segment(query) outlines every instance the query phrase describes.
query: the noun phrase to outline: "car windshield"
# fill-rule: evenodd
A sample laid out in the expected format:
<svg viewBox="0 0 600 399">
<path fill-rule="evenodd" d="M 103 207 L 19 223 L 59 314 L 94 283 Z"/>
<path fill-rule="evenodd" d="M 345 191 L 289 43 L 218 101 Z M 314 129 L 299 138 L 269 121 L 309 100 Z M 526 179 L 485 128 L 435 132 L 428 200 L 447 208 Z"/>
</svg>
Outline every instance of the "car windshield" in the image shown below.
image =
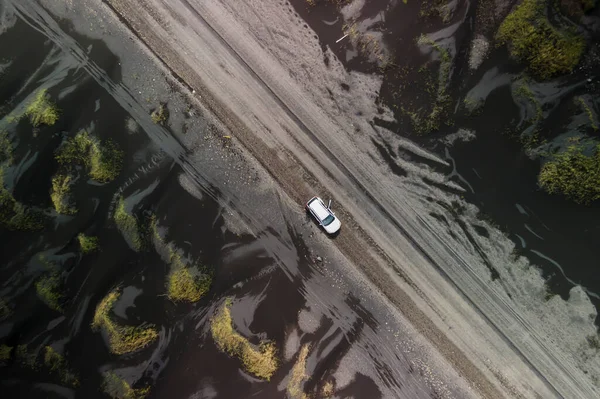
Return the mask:
<svg viewBox="0 0 600 399">
<path fill-rule="evenodd" d="M 323 221 L 323 225 L 326 226 L 332 223 L 334 220 L 335 219 L 333 215 L 328 215 Z"/>
</svg>

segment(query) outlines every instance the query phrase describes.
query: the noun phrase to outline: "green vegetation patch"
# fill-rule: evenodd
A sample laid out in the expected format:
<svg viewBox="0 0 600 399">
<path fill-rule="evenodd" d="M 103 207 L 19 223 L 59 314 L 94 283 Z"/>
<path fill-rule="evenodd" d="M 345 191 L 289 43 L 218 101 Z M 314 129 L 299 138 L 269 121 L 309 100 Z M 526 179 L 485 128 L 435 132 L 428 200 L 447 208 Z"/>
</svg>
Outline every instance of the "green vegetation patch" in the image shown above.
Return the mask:
<svg viewBox="0 0 600 399">
<path fill-rule="evenodd" d="M 600 199 L 600 145 L 597 145 L 594 156 L 587 156 L 581 153 L 581 149 L 576 146 L 571 146 L 564 152 L 555 156 L 554 160 L 547 162 L 542 168 L 539 177 L 540 186 L 547 192 L 551 194 L 561 194 L 578 203 L 587 204 Z"/>
<path fill-rule="evenodd" d="M 199 270 L 193 266 L 187 266 L 178 252 L 169 247 L 171 270 L 167 278 L 167 285 L 168 297 L 173 301 L 198 302 L 209 290 L 211 285 L 212 279 L 210 275 Z"/>
<path fill-rule="evenodd" d="M 6 188 L 4 184 L 4 168 L 0 166 L 0 224 L 10 230 L 29 230 L 29 231 L 41 229 L 43 226 L 41 213 L 35 211 L 16 201 L 12 194 Z"/>
<path fill-rule="evenodd" d="M 525 0 L 504 19 L 496 35 L 497 45 L 509 44 L 510 55 L 526 63 L 534 75 L 541 79 L 547 79 L 559 74 L 570 72 L 578 63 L 584 50 L 585 42 L 582 36 L 570 31 L 564 30 L 560 31 L 553 27 L 545 15 L 545 2 L 541 0 Z"/>
<path fill-rule="evenodd" d="M 524 99 L 532 103 L 535 108 L 535 116 L 527 121 L 534 124 L 542 120 L 543 116 L 543 111 L 540 103 L 528 85 L 524 82 L 517 84 L 515 91 L 515 95 Z"/>
<path fill-rule="evenodd" d="M 60 379 L 63 384 L 68 385 L 75 387 L 79 385 L 79 381 L 77 376 L 69 369 L 66 359 L 62 355 L 57 352 L 50 346 L 46 346 L 44 353 L 44 362 L 45 366 L 49 368 L 50 371 L 59 375 Z"/>
<path fill-rule="evenodd" d="M 231 355 L 238 357 L 241 361 L 245 370 L 257 377 L 269 381 L 277 369 L 279 364 L 275 344 L 271 342 L 262 342 L 259 346 L 258 350 L 253 347 L 248 340 L 235 331 L 233 327 L 233 323 L 230 311 L 231 304 L 231 300 L 227 300 L 218 313 L 211 321 L 211 330 L 212 336 L 220 350 L 226 352 Z"/>
<path fill-rule="evenodd" d="M 13 148 L 12 143 L 7 133 L 3 132 L 4 133 L 0 133 L 0 163 L 5 163 L 10 165 L 14 162 L 13 153 Z"/>
<path fill-rule="evenodd" d="M 102 183 L 109 182 L 115 179 L 121 171 L 123 158 L 123 152 L 111 141 L 102 142 L 95 138 L 85 131 L 80 131 L 74 138 L 69 138 L 59 150 L 56 156 L 57 161 L 62 165 L 67 166 L 77 164 L 84 165 L 88 171 L 90 178 Z"/>
<path fill-rule="evenodd" d="M 88 254 L 99 250 L 99 241 L 97 237 L 93 236 L 88 236 L 82 233 L 77 235 L 77 239 L 83 254 Z"/>
<path fill-rule="evenodd" d="M 26 108 L 25 114 L 30 120 L 31 123 L 35 128 L 43 124 L 50 126 L 54 125 L 59 118 L 60 112 L 56 105 L 50 100 L 50 97 L 47 93 L 46 89 L 42 89 L 37 94 L 32 102 Z"/>
<path fill-rule="evenodd" d="M 127 212 L 125 208 L 125 203 L 122 195 L 118 200 L 114 215 L 115 222 L 118 228 L 126 238 L 134 249 L 134 250 L 139 251 L 144 247 L 144 234 L 143 234 L 139 223 L 135 216 Z"/>
<path fill-rule="evenodd" d="M 56 211 L 61 214 L 69 215 L 73 215 L 77 213 L 77 209 L 72 205 L 71 196 L 70 198 L 72 179 L 70 175 L 59 174 L 52 177 L 52 186 L 50 194 L 50 197 Z"/>
<path fill-rule="evenodd" d="M 598 131 L 599 128 L 595 118 L 594 113 L 591 108 L 586 102 L 583 98 L 579 97 L 578 96 L 577 101 L 587 115 L 590 121 L 590 125 L 594 131 Z"/>
<path fill-rule="evenodd" d="M 39 279 L 35 284 L 36 291 L 38 296 L 47 306 L 56 311 L 63 312 L 62 304 L 64 297 L 61 291 L 62 286 L 59 274 L 55 272 L 50 272 Z"/>
<path fill-rule="evenodd" d="M 113 321 L 109 314 L 114 304 L 118 299 L 121 293 L 117 290 L 113 290 L 99 303 L 96 309 L 92 324 L 91 325 L 94 330 L 104 329 L 108 336 L 110 351 L 115 354 L 120 355 L 136 351 L 149 345 L 158 338 L 158 333 L 153 326 L 145 327 L 122 326 Z"/>
<path fill-rule="evenodd" d="M 429 45 L 440 54 L 440 65 L 437 89 L 436 98 L 429 114 L 424 115 L 402 108 L 402 110 L 411 120 L 413 127 L 418 134 L 424 134 L 439 130 L 441 123 L 448 115 L 448 109 L 451 104 L 451 99 L 447 91 L 447 87 L 449 82 L 452 60 L 448 51 L 426 35 L 421 35 L 418 41 L 418 45 Z"/>
<path fill-rule="evenodd" d="M 5 299 L 0 298 L 0 320 L 2 320 L 6 318 L 12 314 L 12 311 L 8 305 L 4 300 Z"/>
<path fill-rule="evenodd" d="M 148 387 L 137 389 L 132 388 L 128 383 L 113 372 L 108 372 L 103 374 L 103 385 L 102 385 L 104 392 L 112 398 L 117 399 L 144 399 L 149 394 L 150 388 Z"/>
<path fill-rule="evenodd" d="M 168 120 L 169 116 L 169 113 L 167 108 L 165 104 L 160 104 L 158 108 L 157 108 L 151 113 L 151 117 L 152 121 L 156 124 L 165 125 Z"/>
<path fill-rule="evenodd" d="M 0 344 L 0 361 L 6 361 L 10 359 L 10 357 L 13 347 L 2 344 L 1 346 Z"/>
<path fill-rule="evenodd" d="M 15 352 L 15 357 L 19 364 L 25 367 L 32 369 L 37 369 L 36 358 L 36 352 L 28 352 L 28 346 L 25 344 L 21 344 L 16 347 Z"/>
<path fill-rule="evenodd" d="M 310 376 L 306 372 L 306 361 L 309 350 L 309 345 L 304 345 L 301 349 L 297 360 L 292 369 L 291 376 L 288 382 L 287 387 L 288 397 L 294 399 L 308 399 L 308 396 L 303 392 L 302 388 L 304 383 Z"/>
</svg>

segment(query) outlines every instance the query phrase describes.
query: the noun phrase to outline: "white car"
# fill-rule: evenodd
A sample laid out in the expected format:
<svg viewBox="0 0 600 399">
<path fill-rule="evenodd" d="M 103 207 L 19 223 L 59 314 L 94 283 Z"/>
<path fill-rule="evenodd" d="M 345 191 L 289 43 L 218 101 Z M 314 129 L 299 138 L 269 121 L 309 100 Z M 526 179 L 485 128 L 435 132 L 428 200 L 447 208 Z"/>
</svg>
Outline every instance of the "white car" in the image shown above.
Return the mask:
<svg viewBox="0 0 600 399">
<path fill-rule="evenodd" d="M 320 226 L 322 226 L 328 234 L 333 234 L 339 231 L 341 226 L 341 222 L 330 209 L 331 201 L 327 207 L 321 199 L 321 198 L 315 196 L 307 202 L 306 207 L 307 211 L 309 211 L 318 222 Z"/>
</svg>

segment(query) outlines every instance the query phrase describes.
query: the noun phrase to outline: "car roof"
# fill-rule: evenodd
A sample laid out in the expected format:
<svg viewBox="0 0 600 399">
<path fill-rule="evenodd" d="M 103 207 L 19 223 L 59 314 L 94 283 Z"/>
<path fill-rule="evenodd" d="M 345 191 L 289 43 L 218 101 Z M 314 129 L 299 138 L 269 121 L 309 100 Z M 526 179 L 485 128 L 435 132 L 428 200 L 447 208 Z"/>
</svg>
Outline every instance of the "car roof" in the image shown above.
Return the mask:
<svg viewBox="0 0 600 399">
<path fill-rule="evenodd" d="M 311 210 L 315 213 L 318 218 L 322 220 L 326 218 L 330 213 L 321 201 L 321 200 L 315 197 L 314 199 L 310 201 L 308 205 Z"/>
</svg>

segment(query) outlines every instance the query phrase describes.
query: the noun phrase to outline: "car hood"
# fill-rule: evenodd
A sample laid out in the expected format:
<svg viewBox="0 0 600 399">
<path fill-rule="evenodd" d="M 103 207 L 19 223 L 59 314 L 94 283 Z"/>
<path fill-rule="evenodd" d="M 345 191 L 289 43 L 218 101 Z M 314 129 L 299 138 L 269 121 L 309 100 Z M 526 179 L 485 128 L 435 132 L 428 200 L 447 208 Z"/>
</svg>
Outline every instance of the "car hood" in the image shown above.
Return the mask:
<svg viewBox="0 0 600 399">
<path fill-rule="evenodd" d="M 326 232 L 330 234 L 336 233 L 340 228 L 341 227 L 341 223 L 337 217 L 328 225 L 327 226 L 323 226 Z"/>
</svg>

